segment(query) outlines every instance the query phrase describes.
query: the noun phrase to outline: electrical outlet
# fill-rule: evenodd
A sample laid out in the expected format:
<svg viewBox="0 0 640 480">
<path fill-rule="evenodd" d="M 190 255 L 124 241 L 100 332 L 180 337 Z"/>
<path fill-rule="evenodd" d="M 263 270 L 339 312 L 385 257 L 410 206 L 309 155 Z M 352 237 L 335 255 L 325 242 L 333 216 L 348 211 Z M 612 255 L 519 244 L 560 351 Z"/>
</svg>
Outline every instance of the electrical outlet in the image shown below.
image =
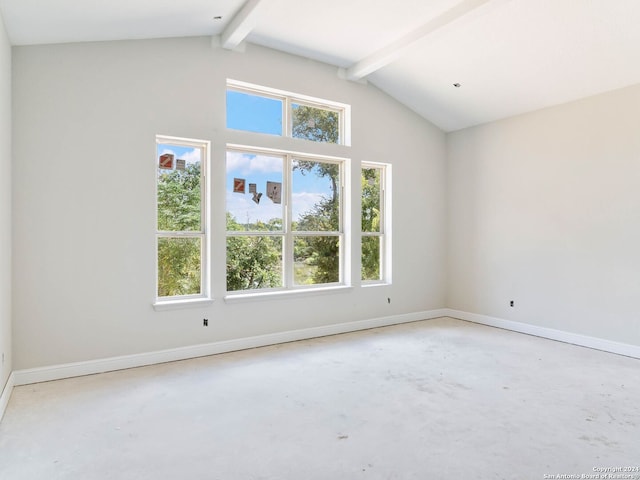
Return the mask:
<svg viewBox="0 0 640 480">
<path fill-rule="evenodd" d="M 514 307 L 514 302 L 512 299 L 510 302 L 510 307 Z"/>
<path fill-rule="evenodd" d="M 208 319 L 204 318 L 206 319 L 203 319 L 203 325 L 204 327 L 208 327 Z"/>
</svg>

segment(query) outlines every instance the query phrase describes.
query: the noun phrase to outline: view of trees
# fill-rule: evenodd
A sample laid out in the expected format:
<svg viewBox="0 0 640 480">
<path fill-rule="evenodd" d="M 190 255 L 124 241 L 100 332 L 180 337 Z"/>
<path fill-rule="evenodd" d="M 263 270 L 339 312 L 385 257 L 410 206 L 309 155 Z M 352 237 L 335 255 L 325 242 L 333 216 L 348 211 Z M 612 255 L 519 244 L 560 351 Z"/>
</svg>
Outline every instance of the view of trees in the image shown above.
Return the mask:
<svg viewBox="0 0 640 480">
<path fill-rule="evenodd" d="M 361 227 L 361 232 L 380 232 L 381 225 L 380 224 L 381 215 L 380 190 L 381 186 L 380 169 L 374 168 L 363 168 L 361 179 L 362 194 Z M 367 236 L 363 235 L 361 246 L 361 278 L 364 280 L 380 280 L 380 236 Z"/>
<path fill-rule="evenodd" d="M 282 236 L 227 236 L 227 291 L 278 287 L 282 286 Z M 242 225 L 228 212 L 226 216 L 227 226 L 227 231 L 270 231 L 283 229 L 281 219 L 273 219 L 267 224 L 259 222 L 248 225 Z"/>
<path fill-rule="evenodd" d="M 157 183 L 158 201 L 158 230 L 164 232 L 197 232 L 201 230 L 201 209 L 200 162 L 188 164 L 184 170 L 159 170 Z M 175 237 L 168 233 L 158 239 L 158 297 L 180 295 L 201 294 L 201 237 Z"/>
<path fill-rule="evenodd" d="M 339 121 L 339 113 L 309 106 L 294 104 L 292 114 L 292 136 L 295 138 L 300 138 L 318 142 L 339 143 L 340 124 Z"/>
<path fill-rule="evenodd" d="M 163 232 L 158 238 L 158 297 L 201 293 L 201 264 L 202 240 L 197 234 L 189 236 L 188 232 L 199 232 L 201 228 L 201 187 L 200 162 L 188 163 L 184 170 L 158 170 L 158 231 Z M 340 231 L 340 166 L 334 163 L 306 160 L 296 160 L 292 168 L 301 175 L 311 175 L 329 181 L 331 194 L 323 197 L 291 224 L 294 237 L 294 283 L 298 285 L 339 282 L 340 273 L 339 256 L 340 248 L 338 236 L 322 233 Z M 226 274 L 228 291 L 281 287 L 283 275 L 283 235 L 261 235 L 260 232 L 283 231 L 282 219 L 272 219 L 267 222 L 242 223 L 227 212 L 226 225 L 228 234 L 226 243 L 227 255 Z M 323 142 L 339 143 L 339 113 L 309 106 L 293 105 L 293 137 Z M 380 178 L 378 169 L 364 169 L 362 180 L 363 201 L 362 216 L 362 232 L 379 232 L 380 212 Z M 362 250 L 362 274 L 364 279 L 379 279 L 379 237 L 363 237 Z M 234 231 L 253 232 L 249 235 L 233 235 Z M 183 232 L 179 237 L 170 232 Z"/>
</svg>

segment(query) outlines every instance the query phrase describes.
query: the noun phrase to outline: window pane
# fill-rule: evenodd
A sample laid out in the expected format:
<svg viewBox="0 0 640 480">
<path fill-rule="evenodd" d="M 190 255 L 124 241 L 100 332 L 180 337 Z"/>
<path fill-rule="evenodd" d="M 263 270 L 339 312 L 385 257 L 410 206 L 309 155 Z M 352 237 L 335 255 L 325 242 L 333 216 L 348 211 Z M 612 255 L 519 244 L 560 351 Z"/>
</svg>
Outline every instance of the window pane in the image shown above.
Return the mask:
<svg viewBox="0 0 640 480">
<path fill-rule="evenodd" d="M 292 214 L 293 218 L 292 229 L 296 231 L 340 231 L 340 169 L 338 164 L 323 162 L 303 160 L 295 160 L 293 164 L 292 181 Z"/>
<path fill-rule="evenodd" d="M 361 226 L 363 232 L 381 232 L 380 212 L 381 170 L 378 168 L 363 168 L 361 181 L 362 187 L 362 203 Z"/>
<path fill-rule="evenodd" d="M 201 293 L 201 238 L 190 238 L 160 237 L 158 241 L 158 297 L 199 294 Z"/>
<path fill-rule="evenodd" d="M 278 99 L 231 90 L 227 90 L 227 104 L 226 106 L 227 128 L 262 133 L 278 135 L 282 135 L 282 115 L 283 111 L 282 100 Z"/>
<path fill-rule="evenodd" d="M 283 158 L 278 156 L 272 156 L 240 151 L 227 151 L 226 193 L 226 207 L 227 231 L 282 231 L 284 193 L 282 188 L 283 176 Z"/>
<path fill-rule="evenodd" d="M 361 270 L 362 276 L 362 280 L 381 280 L 380 262 L 381 254 L 381 244 L 379 236 L 368 236 L 362 237 L 361 252 L 361 259 L 362 265 Z"/>
<path fill-rule="evenodd" d="M 307 285 L 329 283 L 335 283 L 340 281 L 339 268 L 340 262 L 339 237 L 335 236 L 294 236 L 294 285 Z"/>
<path fill-rule="evenodd" d="M 282 236 L 230 236 L 227 240 L 227 291 L 281 287 L 283 283 L 282 252 Z"/>
<path fill-rule="evenodd" d="M 202 231 L 201 190 L 201 171 L 202 151 L 197 148 L 165 144 L 159 144 L 157 149 L 158 155 L 157 180 L 157 217 L 159 231 Z"/>
<path fill-rule="evenodd" d="M 321 142 L 336 143 L 340 143 L 340 116 L 339 112 L 329 110 L 295 103 L 292 103 L 292 137 Z"/>
</svg>

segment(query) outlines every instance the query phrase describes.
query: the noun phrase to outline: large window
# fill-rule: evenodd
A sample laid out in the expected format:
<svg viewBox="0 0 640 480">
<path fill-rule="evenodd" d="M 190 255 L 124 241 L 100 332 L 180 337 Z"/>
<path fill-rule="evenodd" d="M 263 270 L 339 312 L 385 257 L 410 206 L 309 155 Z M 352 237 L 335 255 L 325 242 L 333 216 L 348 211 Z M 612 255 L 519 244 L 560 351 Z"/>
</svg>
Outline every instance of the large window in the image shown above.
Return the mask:
<svg viewBox="0 0 640 480">
<path fill-rule="evenodd" d="M 390 248 L 388 229 L 390 222 L 388 212 L 388 191 L 389 165 L 363 163 L 361 171 L 362 200 L 361 217 L 361 278 L 364 283 L 376 283 L 390 280 L 389 252 Z"/>
<path fill-rule="evenodd" d="M 290 137 L 319 142 L 349 145 L 349 129 L 350 107 L 345 104 L 327 101 L 235 81 L 229 80 L 227 84 L 227 128 Z"/>
<path fill-rule="evenodd" d="M 227 242 L 227 292 L 299 289 L 348 283 L 344 263 L 346 243 L 343 210 L 345 159 L 261 148 L 262 137 L 256 134 L 252 147 L 230 146 L 227 153 L 226 204 Z M 236 81 L 227 80 L 227 128 L 249 132 L 287 137 L 309 142 L 349 145 L 350 131 L 349 127 L 350 109 L 348 105 Z M 303 142 L 300 150 L 308 150 Z"/>
<path fill-rule="evenodd" d="M 157 284 L 156 295 L 159 302 L 174 300 L 206 297 L 208 288 L 207 282 L 208 274 L 206 258 L 207 249 L 205 204 L 206 192 L 205 171 L 208 155 L 208 142 L 168 137 L 156 137 L 157 219 L 156 243 L 157 261 Z"/>
<path fill-rule="evenodd" d="M 342 208 L 344 160 L 240 147 L 231 147 L 227 152 L 226 203 L 227 243 L 227 292 L 253 290 L 290 289 L 343 283 L 344 234 Z"/>
</svg>

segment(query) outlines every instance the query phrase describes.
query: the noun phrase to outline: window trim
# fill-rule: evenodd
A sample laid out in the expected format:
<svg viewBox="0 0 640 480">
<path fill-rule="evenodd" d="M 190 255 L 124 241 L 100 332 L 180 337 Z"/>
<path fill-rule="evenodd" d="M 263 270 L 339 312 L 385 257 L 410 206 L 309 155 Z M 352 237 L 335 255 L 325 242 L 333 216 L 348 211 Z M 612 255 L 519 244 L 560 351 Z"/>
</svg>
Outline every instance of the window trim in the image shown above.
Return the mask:
<svg viewBox="0 0 640 480">
<path fill-rule="evenodd" d="M 211 150 L 211 142 L 206 140 L 160 135 L 155 136 L 154 167 L 157 173 L 158 163 L 158 145 L 172 145 L 197 149 L 201 150 L 200 167 L 201 180 L 200 185 L 201 219 L 199 231 L 162 231 L 158 229 L 158 184 L 156 172 L 154 209 L 155 213 L 155 289 L 153 306 L 155 310 L 162 310 L 207 304 L 212 302 L 211 293 L 211 268 L 210 261 L 211 257 L 209 207 L 210 203 L 209 170 Z M 201 238 L 200 269 L 200 294 L 164 296 L 158 296 L 159 269 L 158 260 L 158 247 L 160 238 Z"/>
<path fill-rule="evenodd" d="M 274 236 L 282 238 L 283 246 L 282 260 L 283 266 L 282 287 L 239 290 L 226 290 L 225 280 L 225 300 L 258 297 L 278 296 L 296 292 L 310 292 L 333 291 L 346 288 L 351 288 L 351 277 L 349 269 L 350 247 L 349 235 L 347 225 L 349 202 L 347 192 L 350 162 L 349 158 L 326 155 L 320 155 L 280 149 L 275 149 L 235 144 L 227 144 L 225 152 L 232 151 L 244 153 L 279 156 L 283 157 L 283 229 L 279 231 L 230 231 L 225 228 L 225 245 L 228 237 L 241 236 Z M 306 231 L 294 230 L 290 227 L 293 221 L 292 182 L 292 168 L 294 160 L 304 160 L 338 164 L 340 170 L 339 201 L 339 229 L 335 231 Z M 340 245 L 339 262 L 339 282 L 326 283 L 307 285 L 294 285 L 293 259 L 294 253 L 294 236 L 334 236 L 339 238 Z"/>
</svg>

